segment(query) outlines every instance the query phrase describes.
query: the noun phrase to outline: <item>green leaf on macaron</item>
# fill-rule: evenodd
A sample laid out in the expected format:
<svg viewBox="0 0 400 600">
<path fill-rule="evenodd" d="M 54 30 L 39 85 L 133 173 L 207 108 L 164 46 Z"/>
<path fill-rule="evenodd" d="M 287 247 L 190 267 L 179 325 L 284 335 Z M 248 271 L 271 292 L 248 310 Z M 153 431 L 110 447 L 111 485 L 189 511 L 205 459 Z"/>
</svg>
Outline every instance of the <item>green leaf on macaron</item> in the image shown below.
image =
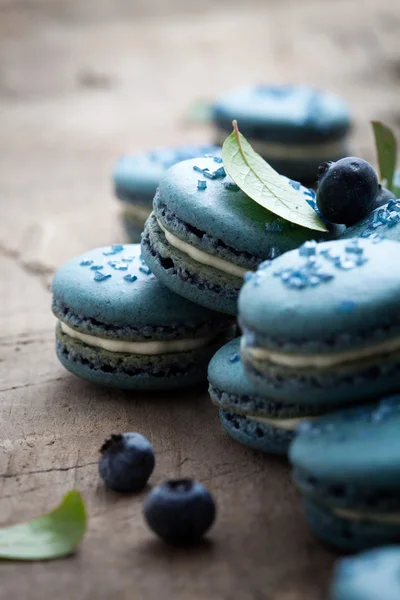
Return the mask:
<svg viewBox="0 0 400 600">
<path fill-rule="evenodd" d="M 253 149 L 246 139 L 239 131 L 236 121 L 233 121 L 234 132 L 223 142 L 222 155 L 224 167 L 228 174 L 244 193 L 264 208 L 286 220 L 306 228 L 319 231 L 328 231 L 318 215 L 305 200 L 300 192 L 296 190 L 259 155 Z"/>
<path fill-rule="evenodd" d="M 393 188 L 393 183 L 397 160 L 397 141 L 391 129 L 387 126 L 377 121 L 372 121 L 379 166 L 381 184 L 391 191 L 395 191 Z"/>
<path fill-rule="evenodd" d="M 0 529 L 0 559 L 34 561 L 54 559 L 72 554 L 83 538 L 86 530 L 87 520 L 85 506 L 81 494 L 75 490 L 71 490 L 64 497 L 59 506 L 49 513 L 26 522 L 14 525 Z"/>
</svg>

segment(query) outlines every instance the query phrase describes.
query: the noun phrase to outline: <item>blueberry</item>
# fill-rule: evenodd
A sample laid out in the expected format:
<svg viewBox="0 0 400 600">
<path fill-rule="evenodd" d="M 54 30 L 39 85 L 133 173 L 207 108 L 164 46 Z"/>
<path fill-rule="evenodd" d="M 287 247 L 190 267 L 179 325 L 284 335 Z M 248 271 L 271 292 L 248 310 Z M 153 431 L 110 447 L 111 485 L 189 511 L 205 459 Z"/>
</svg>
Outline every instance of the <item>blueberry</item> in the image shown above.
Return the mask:
<svg viewBox="0 0 400 600">
<path fill-rule="evenodd" d="M 169 543 L 184 545 L 194 543 L 201 538 L 214 522 L 216 510 L 214 499 L 205 487 L 199 483 L 188 479 L 179 479 L 175 480 L 168 480 L 153 490 L 147 498 L 144 507 L 144 515 L 148 525 L 156 534 Z"/>
<path fill-rule="evenodd" d="M 375 199 L 374 205 L 374 209 L 382 206 L 386 204 L 391 200 L 396 200 L 396 198 L 395 194 L 380 185 L 379 184 L 379 188 L 378 193 Z"/>
<path fill-rule="evenodd" d="M 354 157 L 347 157 L 333 163 L 321 165 L 316 198 L 317 205 L 322 217 L 333 223 L 351 225 L 365 217 L 374 207 L 375 199 L 378 193 L 379 187 L 377 176 L 371 165 L 363 159 Z"/>
<path fill-rule="evenodd" d="M 154 451 L 149 441 L 142 435 L 138 433 L 127 433 L 123 434 L 114 434 L 106 440 L 100 450 L 101 454 L 99 465 L 99 472 L 106 485 L 113 490 L 120 492 L 138 492 L 144 488 L 154 469 L 155 463 Z"/>
</svg>

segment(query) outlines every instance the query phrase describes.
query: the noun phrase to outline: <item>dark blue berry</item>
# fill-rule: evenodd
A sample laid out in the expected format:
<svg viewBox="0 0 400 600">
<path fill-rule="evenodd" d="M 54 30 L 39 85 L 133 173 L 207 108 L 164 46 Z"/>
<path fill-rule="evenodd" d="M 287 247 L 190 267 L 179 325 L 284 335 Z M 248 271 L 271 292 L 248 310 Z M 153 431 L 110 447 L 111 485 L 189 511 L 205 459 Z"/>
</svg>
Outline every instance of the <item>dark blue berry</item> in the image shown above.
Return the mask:
<svg viewBox="0 0 400 600">
<path fill-rule="evenodd" d="M 100 450 L 101 454 L 99 465 L 99 472 L 106 485 L 113 490 L 120 492 L 138 492 L 144 488 L 154 469 L 155 463 L 154 451 L 149 441 L 142 435 L 138 433 L 127 433 L 123 434 L 114 434 L 106 440 Z"/>
<path fill-rule="evenodd" d="M 211 526 L 215 518 L 216 509 L 214 499 L 205 487 L 199 483 L 188 479 L 181 479 L 167 481 L 153 490 L 147 498 L 144 507 L 144 515 L 148 525 L 156 534 L 169 543 L 184 545 L 194 543 L 200 539 Z"/>
<path fill-rule="evenodd" d="M 317 205 L 322 217 L 333 223 L 351 225 L 367 216 L 375 207 L 374 203 L 379 189 L 378 179 L 374 170 L 370 164 L 361 158 L 348 157 L 330 164 L 321 166 L 316 199 Z"/>
<path fill-rule="evenodd" d="M 374 209 L 382 206 L 387 204 L 390 200 L 396 200 L 396 197 L 394 193 L 385 188 L 380 185 L 379 186 L 379 190 L 375 200 L 374 207 L 373 206 Z"/>
</svg>

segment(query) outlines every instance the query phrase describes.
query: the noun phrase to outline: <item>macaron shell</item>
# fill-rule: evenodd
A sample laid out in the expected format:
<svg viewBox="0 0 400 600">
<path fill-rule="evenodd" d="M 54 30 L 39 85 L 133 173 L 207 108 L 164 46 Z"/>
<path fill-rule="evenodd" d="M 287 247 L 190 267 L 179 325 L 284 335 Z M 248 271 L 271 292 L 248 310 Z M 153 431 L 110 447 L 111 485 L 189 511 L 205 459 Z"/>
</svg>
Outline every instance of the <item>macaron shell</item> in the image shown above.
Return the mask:
<svg viewBox="0 0 400 600">
<path fill-rule="evenodd" d="M 269 347 L 298 353 L 318 351 L 333 352 L 341 349 L 363 347 L 367 344 L 388 339 L 400 333 L 400 322 L 398 308 L 398 299 L 400 295 L 400 244 L 385 240 L 375 244 L 372 240 L 354 239 L 321 243 L 312 248 L 301 248 L 287 253 L 271 262 L 262 264 L 255 275 L 250 276 L 240 292 L 239 301 L 240 320 L 244 328 L 266 337 Z M 245 333 L 246 344 L 251 344 L 250 336 Z"/>
<path fill-rule="evenodd" d="M 140 355 L 110 352 L 97 347 L 89 346 L 64 334 L 58 325 L 56 331 L 56 349 L 59 360 L 66 369 L 75 375 L 93 383 L 121 389 L 136 390 L 168 390 L 205 382 L 206 378 L 207 366 L 211 356 L 226 339 L 221 336 L 211 344 L 195 350 L 172 354 L 150 355 Z"/>
<path fill-rule="evenodd" d="M 375 209 L 366 217 L 345 231 L 340 237 L 342 239 L 348 239 L 354 237 L 358 237 L 374 239 L 381 237 L 398 242 L 400 241 L 400 200 L 396 200 Z"/>
<path fill-rule="evenodd" d="M 323 140 L 340 138 L 346 134 L 350 125 L 347 105 L 339 98 L 333 95 L 310 88 L 300 86 L 284 85 L 258 85 L 232 91 L 219 99 L 213 107 L 213 118 L 215 123 L 229 131 L 232 127 L 232 119 L 236 119 L 241 130 L 244 135 L 252 135 L 256 138 L 265 139 L 282 143 L 289 142 L 312 143 Z"/>
<path fill-rule="evenodd" d="M 254 450 L 281 455 L 286 455 L 290 444 L 294 436 L 294 432 L 288 431 L 254 421 L 243 416 L 225 411 L 221 409 L 219 414 L 221 423 L 228 434 L 236 441 Z"/>
<path fill-rule="evenodd" d="M 119 327 L 135 325 L 135 327 L 158 326 L 176 326 L 180 324 L 199 324 L 204 321 L 219 322 L 221 317 L 209 310 L 191 303 L 172 292 L 158 281 L 141 257 L 140 246 L 127 244 L 110 246 L 90 251 L 68 262 L 57 271 L 52 284 L 53 297 L 59 311 L 63 308 L 83 319 L 93 319 L 97 322 Z"/>
<path fill-rule="evenodd" d="M 113 171 L 113 178 L 116 195 L 122 200 L 145 204 L 149 203 L 150 206 L 160 180 L 165 170 L 178 162 L 186 159 L 211 153 L 220 154 L 221 150 L 218 146 L 210 145 L 190 145 L 167 148 L 157 148 L 149 152 L 141 154 L 122 156 L 117 162 Z"/>
<path fill-rule="evenodd" d="M 317 480 L 327 483 L 366 487 L 395 490 L 400 493 L 400 463 L 397 459 L 400 455 L 400 396 L 394 396 L 377 403 L 335 412 L 319 418 L 300 428 L 290 450 L 290 461 L 295 468 L 301 469 Z"/>
<path fill-rule="evenodd" d="M 357 403 L 370 401 L 399 391 L 400 365 L 400 351 L 371 358 L 369 360 L 349 362 L 335 368 L 327 369 L 293 369 L 281 367 L 266 361 L 257 361 L 247 355 L 246 348 L 241 353 L 246 375 L 251 382 L 258 394 L 267 396 L 275 401 L 292 405 L 294 397 L 299 406 L 316 408 L 322 405 L 326 408 L 335 409 Z"/>
<path fill-rule="evenodd" d="M 359 552 L 371 548 L 391 544 L 399 543 L 400 537 L 400 525 L 384 525 L 366 521 L 352 521 L 340 518 L 332 514 L 330 510 L 320 505 L 313 502 L 309 498 L 304 501 L 304 509 L 306 520 L 310 528 L 320 539 L 338 550 L 345 552 Z M 378 600 L 383 600 L 384 596 L 380 596 Z"/>
<path fill-rule="evenodd" d="M 400 596 L 400 547 L 384 547 L 364 552 L 356 556 L 342 559 L 336 564 L 331 589 L 330 600 L 398 600 Z"/>
</svg>

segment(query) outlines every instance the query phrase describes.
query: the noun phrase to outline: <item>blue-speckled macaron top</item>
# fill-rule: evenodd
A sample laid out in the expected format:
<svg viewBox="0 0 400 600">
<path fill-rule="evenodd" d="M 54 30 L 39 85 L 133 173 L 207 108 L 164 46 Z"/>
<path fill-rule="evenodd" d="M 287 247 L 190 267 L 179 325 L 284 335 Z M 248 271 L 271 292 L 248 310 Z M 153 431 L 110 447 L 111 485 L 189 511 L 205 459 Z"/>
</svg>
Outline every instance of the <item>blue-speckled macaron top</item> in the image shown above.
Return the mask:
<svg viewBox="0 0 400 600">
<path fill-rule="evenodd" d="M 305 144 L 339 139 L 346 135 L 350 126 L 349 112 L 346 103 L 334 95 L 303 86 L 285 85 L 259 85 L 236 90 L 220 98 L 213 107 L 213 119 L 217 126 L 230 132 L 232 128 L 232 120 L 236 118 L 240 129 L 245 136 L 281 143 L 298 143 Z"/>
<path fill-rule="evenodd" d="M 203 322 L 220 323 L 223 318 L 219 314 L 188 301 L 170 291 L 157 280 L 141 257 L 140 245 L 136 244 L 116 245 L 92 250 L 64 264 L 57 272 L 52 282 L 53 302 L 57 316 L 65 315 L 64 321 L 74 327 L 76 318 L 83 319 L 92 319 L 96 323 L 112 327 L 172 327 L 182 324 L 196 325 Z"/>
<path fill-rule="evenodd" d="M 134 155 L 129 155 L 123 156 L 117 161 L 113 171 L 113 179 L 115 192 L 118 198 L 124 201 L 140 202 L 146 200 L 150 206 L 160 180 L 165 170 L 169 168 L 180 161 L 210 154 L 220 154 L 221 149 L 214 145 L 186 145 L 168 148 L 157 148 L 150 152 Z"/>
<path fill-rule="evenodd" d="M 266 258 L 276 256 L 283 252 L 297 247 L 305 241 L 311 239 L 323 240 L 337 237 L 345 228 L 334 226 L 329 233 L 322 233 L 298 226 L 278 217 L 249 198 L 226 174 L 221 157 L 186 160 L 175 165 L 168 170 L 161 179 L 154 205 L 156 217 L 162 207 L 168 212 L 172 213 L 185 223 L 199 230 L 237 251 Z M 293 187 L 298 190 L 305 201 L 315 208 L 315 192 L 290 180 Z"/>
<path fill-rule="evenodd" d="M 245 331 L 246 345 L 263 345 L 296 352 L 320 350 L 326 352 L 362 347 L 367 343 L 380 342 L 399 335 L 400 329 L 399 309 L 400 287 L 400 244 L 390 241 L 355 238 L 318 244 L 310 242 L 274 260 L 264 262 L 254 274 L 249 274 L 239 296 L 239 318 Z"/>
<path fill-rule="evenodd" d="M 293 466 L 322 484 L 333 484 L 340 483 L 344 485 L 400 490 L 400 396 L 393 396 L 378 403 L 336 412 L 302 424 L 298 427 L 297 435 L 290 449 L 290 459 Z"/>
<path fill-rule="evenodd" d="M 373 239 L 380 237 L 400 242 L 400 200 L 392 200 L 387 204 L 372 211 L 369 215 L 346 230 L 340 237 L 346 239 L 357 237 Z"/>
<path fill-rule="evenodd" d="M 400 596 L 400 547 L 387 546 L 364 552 L 356 556 L 343 558 L 335 566 L 334 575 L 329 600 L 398 600 Z"/>
</svg>

